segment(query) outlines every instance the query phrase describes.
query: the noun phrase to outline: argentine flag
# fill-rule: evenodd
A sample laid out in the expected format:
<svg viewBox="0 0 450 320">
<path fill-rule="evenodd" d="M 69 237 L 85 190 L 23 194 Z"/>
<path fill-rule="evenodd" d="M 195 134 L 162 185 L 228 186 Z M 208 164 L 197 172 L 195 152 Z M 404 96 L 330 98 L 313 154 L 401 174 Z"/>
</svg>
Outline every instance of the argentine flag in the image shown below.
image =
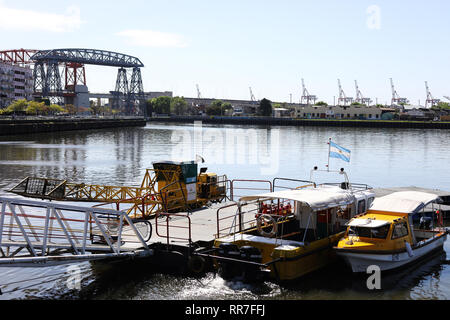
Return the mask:
<svg viewBox="0 0 450 320">
<path fill-rule="evenodd" d="M 329 157 L 341 159 L 347 162 L 350 162 L 350 154 L 351 154 L 350 150 L 344 148 L 336 144 L 331 141 L 329 141 L 330 147 L 329 153 Z"/>
</svg>

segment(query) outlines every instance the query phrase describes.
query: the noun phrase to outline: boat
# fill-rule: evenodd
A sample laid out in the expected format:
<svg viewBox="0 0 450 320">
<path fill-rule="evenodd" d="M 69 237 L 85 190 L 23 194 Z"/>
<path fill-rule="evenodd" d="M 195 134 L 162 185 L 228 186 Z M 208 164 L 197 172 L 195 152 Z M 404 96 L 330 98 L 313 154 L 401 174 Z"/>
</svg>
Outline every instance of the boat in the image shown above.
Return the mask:
<svg viewBox="0 0 450 320">
<path fill-rule="evenodd" d="M 382 197 L 376 198 L 365 215 L 358 215 L 348 222 L 347 230 L 344 236 L 335 248 L 337 255 L 343 258 L 354 273 L 366 273 L 370 266 L 378 266 L 381 271 L 393 271 L 416 262 L 435 252 L 443 250 L 443 245 L 447 237 L 448 230 L 443 227 L 443 216 L 439 206 L 442 201 L 438 195 L 431 193 L 412 191 L 404 191 L 393 193 Z M 425 213 L 431 205 L 434 214 L 433 218 L 426 217 Z M 421 216 L 420 223 L 414 225 L 413 218 L 416 214 Z"/>
<path fill-rule="evenodd" d="M 241 279 L 245 281 L 254 281 L 260 279 L 270 279 L 278 281 L 288 281 L 296 279 L 327 265 L 335 260 L 336 256 L 333 248 L 344 234 L 346 229 L 346 223 L 355 215 L 364 213 L 376 196 L 371 187 L 361 184 L 351 184 L 348 180 L 347 173 L 342 169 L 338 172 L 345 177 L 345 182 L 316 184 L 310 180 L 308 184 L 295 188 L 241 197 L 237 204 L 239 209 L 234 219 L 240 225 L 232 227 L 233 231 L 216 238 L 213 246 L 215 251 L 209 257 L 214 259 L 219 275 L 226 280 L 235 279 Z M 253 225 L 251 222 L 249 227 L 245 227 L 243 216 L 249 217 L 249 213 L 256 221 Z M 316 166 L 313 171 L 318 171 Z"/>
</svg>

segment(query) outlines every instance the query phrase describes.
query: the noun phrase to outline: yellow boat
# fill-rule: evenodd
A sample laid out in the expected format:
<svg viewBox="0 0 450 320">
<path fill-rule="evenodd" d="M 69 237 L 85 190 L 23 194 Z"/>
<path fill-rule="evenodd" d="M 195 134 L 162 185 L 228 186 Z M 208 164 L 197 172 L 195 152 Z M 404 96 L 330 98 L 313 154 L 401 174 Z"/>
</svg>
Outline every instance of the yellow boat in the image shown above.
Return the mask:
<svg viewBox="0 0 450 320">
<path fill-rule="evenodd" d="M 443 245 L 447 237 L 447 230 L 443 227 L 441 210 L 436 210 L 439 206 L 440 199 L 436 194 L 412 191 L 403 191 L 394 193 L 380 198 L 376 198 L 371 207 L 366 214 L 357 216 L 350 221 L 344 237 L 339 242 L 335 250 L 345 261 L 355 273 L 366 273 L 370 266 L 377 266 L 382 271 L 391 271 L 411 264 L 432 253 L 443 249 Z M 417 214 L 421 215 L 421 222 L 419 228 L 414 228 L 413 217 Z M 434 217 L 427 220 L 425 211 L 431 211 Z"/>
<path fill-rule="evenodd" d="M 238 203 L 239 210 L 233 220 L 241 222 L 245 220 L 242 216 L 252 216 L 257 218 L 255 224 L 247 228 L 240 225 L 237 232 L 233 232 L 217 238 L 214 243 L 216 253 L 212 256 L 215 260 L 220 275 L 226 279 L 240 278 L 251 281 L 266 276 L 275 280 L 283 281 L 296 279 L 302 276 L 325 266 L 334 260 L 336 256 L 333 248 L 344 234 L 347 222 L 354 216 L 365 212 L 375 196 L 371 188 L 365 185 L 353 186 L 349 183 L 343 168 L 340 172 L 346 177 L 346 182 L 339 184 L 327 184 L 317 185 L 313 183 L 298 188 L 249 196 L 241 197 Z"/>
</svg>

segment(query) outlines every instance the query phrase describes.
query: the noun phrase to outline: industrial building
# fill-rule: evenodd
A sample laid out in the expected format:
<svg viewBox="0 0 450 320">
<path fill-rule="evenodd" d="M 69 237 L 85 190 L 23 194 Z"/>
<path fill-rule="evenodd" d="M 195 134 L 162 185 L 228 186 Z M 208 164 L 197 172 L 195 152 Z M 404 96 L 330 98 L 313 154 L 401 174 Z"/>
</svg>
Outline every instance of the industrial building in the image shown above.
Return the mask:
<svg viewBox="0 0 450 320">
<path fill-rule="evenodd" d="M 302 105 L 295 108 L 295 118 L 315 119 L 313 118 L 322 119 L 361 119 L 376 120 L 381 119 L 382 111 L 379 107 L 375 106 L 357 106 L 353 105 L 347 106 L 330 106 Z"/>
<path fill-rule="evenodd" d="M 14 101 L 23 99 L 32 100 L 33 88 L 33 74 L 32 70 L 29 66 L 25 66 L 15 65 L 10 63 L 4 62 L 0 62 L 0 108 L 4 108 L 8 106 Z"/>
</svg>

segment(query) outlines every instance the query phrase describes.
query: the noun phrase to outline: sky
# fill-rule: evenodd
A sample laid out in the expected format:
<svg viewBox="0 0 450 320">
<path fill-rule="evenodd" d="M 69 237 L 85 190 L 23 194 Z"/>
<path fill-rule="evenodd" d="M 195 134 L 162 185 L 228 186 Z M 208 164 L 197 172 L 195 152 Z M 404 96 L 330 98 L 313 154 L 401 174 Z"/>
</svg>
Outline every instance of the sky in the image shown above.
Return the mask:
<svg viewBox="0 0 450 320">
<path fill-rule="evenodd" d="M 175 96 L 197 97 L 197 84 L 203 98 L 250 99 L 250 86 L 257 100 L 265 98 L 278 102 L 299 102 L 302 93 L 301 82 L 302 77 L 310 94 L 318 95 L 318 99 L 332 104 L 339 95 L 337 80 L 340 78 L 345 95 L 355 97 L 355 79 L 363 95 L 381 103 L 390 103 L 392 93 L 389 79 L 393 78 L 396 90 L 400 96 L 409 98 L 412 104 L 425 103 L 426 96 L 425 85 L 426 80 L 434 97 L 445 101 L 444 96 L 450 96 L 450 38 L 450 0 L 411 1 L 357 0 L 323 0 L 319 1 L 295 0 L 229 0 L 225 1 L 181 0 L 151 1 L 137 0 L 120 1 L 112 0 L 34 1 L 24 0 L 18 1 L 0 0 L 0 50 L 24 48 L 30 49 L 83 48 L 110 50 L 138 57 L 143 63 L 142 76 L 145 91 L 172 91 Z M 86 66 L 87 84 L 91 92 L 107 92 L 114 89 L 117 73 L 116 67 Z"/>
</svg>

